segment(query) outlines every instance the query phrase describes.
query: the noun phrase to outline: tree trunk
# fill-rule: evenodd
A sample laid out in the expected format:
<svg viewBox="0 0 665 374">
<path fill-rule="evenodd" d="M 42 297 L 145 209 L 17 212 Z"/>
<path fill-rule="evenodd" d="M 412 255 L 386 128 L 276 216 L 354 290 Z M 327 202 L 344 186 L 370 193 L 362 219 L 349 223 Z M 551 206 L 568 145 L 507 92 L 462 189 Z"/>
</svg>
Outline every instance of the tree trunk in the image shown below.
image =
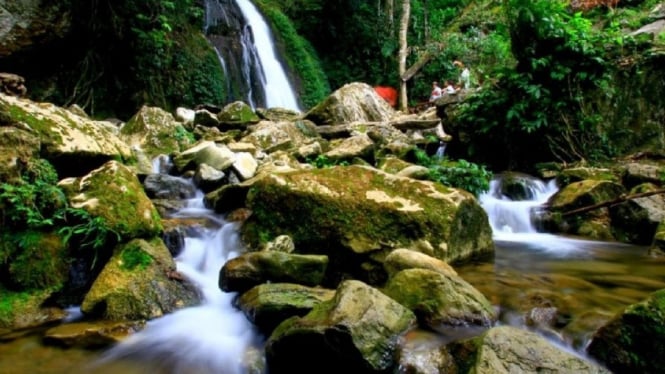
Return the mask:
<svg viewBox="0 0 665 374">
<path fill-rule="evenodd" d="M 398 61 L 399 76 L 402 77 L 406 71 L 406 61 L 408 53 L 408 49 L 407 34 L 409 25 L 410 13 L 410 0 L 402 0 L 402 14 L 399 29 L 399 63 Z M 400 108 L 405 114 L 408 110 L 407 81 L 401 78 L 400 83 Z"/>
<path fill-rule="evenodd" d="M 408 81 L 424 66 L 431 60 L 437 56 L 443 48 L 443 44 L 437 44 L 433 46 L 434 50 L 429 52 L 429 50 L 422 54 L 422 56 L 410 67 L 400 76 L 403 81 Z"/>
<path fill-rule="evenodd" d="M 387 17 L 389 24 L 389 32 L 392 38 L 394 35 L 394 0 L 386 0 L 386 6 L 385 6 Z"/>
</svg>

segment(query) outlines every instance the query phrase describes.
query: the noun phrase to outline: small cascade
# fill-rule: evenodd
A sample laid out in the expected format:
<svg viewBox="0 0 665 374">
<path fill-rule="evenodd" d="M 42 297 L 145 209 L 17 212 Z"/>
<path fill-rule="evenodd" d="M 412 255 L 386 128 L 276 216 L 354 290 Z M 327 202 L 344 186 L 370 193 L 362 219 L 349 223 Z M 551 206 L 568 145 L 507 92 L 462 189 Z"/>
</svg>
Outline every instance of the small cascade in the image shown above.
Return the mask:
<svg viewBox="0 0 665 374">
<path fill-rule="evenodd" d="M 204 225 L 192 227 L 188 231 L 183 250 L 175 259 L 178 271 L 199 289 L 203 297 L 202 305 L 183 309 L 148 322 L 145 329 L 131 336 L 106 352 L 94 365 L 94 370 L 103 373 L 115 372 L 130 367 L 129 373 L 151 372 L 158 373 L 217 373 L 240 374 L 248 372 L 246 357 L 257 351 L 261 339 L 255 328 L 241 311 L 234 307 L 232 301 L 236 294 L 222 292 L 218 287 L 219 271 L 225 262 L 238 255 L 243 248 L 237 230 L 238 223 L 225 222 L 222 218 L 203 206 L 201 192 L 196 197 L 188 200 L 184 208 L 170 218 L 195 219 L 205 221 Z M 164 170 L 163 160 L 156 158 L 154 164 L 156 169 Z"/>
<path fill-rule="evenodd" d="M 538 232 L 534 226 L 532 218 L 537 209 L 547 202 L 547 201 L 558 189 L 554 180 L 547 183 L 535 178 L 526 176 L 520 176 L 519 180 L 523 190 L 521 194 L 523 200 L 516 200 L 509 197 L 504 193 L 505 189 L 503 183 L 505 182 L 501 175 L 491 181 L 490 186 L 490 190 L 479 198 L 488 215 L 489 221 L 495 235 L 507 234 L 530 233 L 534 233 Z"/>
<path fill-rule="evenodd" d="M 435 154 L 435 157 L 438 159 L 443 159 L 445 154 L 446 144 L 445 142 L 441 141 L 439 144 L 439 145 Z"/>
<path fill-rule="evenodd" d="M 559 256 L 569 256 L 574 253 L 579 254 L 584 252 L 584 248 L 598 244 L 585 240 L 575 239 L 538 231 L 534 224 L 534 219 L 551 196 L 559 190 L 554 179 L 546 182 L 530 176 L 520 174 L 517 178 L 519 182 L 506 184 L 509 179 L 515 180 L 514 175 L 507 178 L 503 175 L 498 175 L 490 184 L 490 190 L 479 197 L 480 203 L 487 213 L 495 241 L 523 243 L 532 249 L 554 253 Z M 515 186 L 519 186 L 516 191 Z"/>
</svg>

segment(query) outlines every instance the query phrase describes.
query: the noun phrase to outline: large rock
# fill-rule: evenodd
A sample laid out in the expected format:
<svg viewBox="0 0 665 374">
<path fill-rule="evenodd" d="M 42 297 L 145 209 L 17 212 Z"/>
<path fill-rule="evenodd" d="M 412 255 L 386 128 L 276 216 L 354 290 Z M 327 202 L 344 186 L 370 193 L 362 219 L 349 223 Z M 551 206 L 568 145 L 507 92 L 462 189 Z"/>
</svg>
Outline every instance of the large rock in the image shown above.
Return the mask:
<svg viewBox="0 0 665 374">
<path fill-rule="evenodd" d="M 416 314 L 423 325 L 435 329 L 445 326 L 490 326 L 496 319 L 496 314 L 490 302 L 477 290 L 459 276 L 437 272 L 425 269 L 407 269 L 398 273 L 391 278 L 383 289 L 384 293 L 411 310 Z"/>
<path fill-rule="evenodd" d="M 94 217 L 102 217 L 107 228 L 119 235 L 122 241 L 138 237 L 151 238 L 162 232 L 161 219 L 155 207 L 145 193 L 141 184 L 138 179 L 129 168 L 115 161 L 111 161 L 82 178 L 69 178 L 61 180 L 58 185 L 64 190 L 70 205 L 75 208 L 81 208 L 87 211 Z"/>
<path fill-rule="evenodd" d="M 196 170 L 198 166 L 205 164 L 219 171 L 223 171 L 230 167 L 236 160 L 236 154 L 222 144 L 217 144 L 212 141 L 201 141 L 192 147 L 175 156 L 173 161 L 176 168 L 180 173 L 189 170 Z"/>
<path fill-rule="evenodd" d="M 665 372 L 665 331 L 665 290 L 660 290 L 650 295 L 646 300 L 628 307 L 596 332 L 587 350 L 590 355 L 606 365 L 610 369 L 617 373 L 654 373 Z"/>
<path fill-rule="evenodd" d="M 29 131 L 13 127 L 5 127 L 0 118 L 0 180 L 10 182 L 20 179 L 21 173 L 26 164 L 30 159 L 38 157 L 41 144 L 39 137 Z"/>
<path fill-rule="evenodd" d="M 285 150 L 296 149 L 311 142 L 313 138 L 318 138 L 319 135 L 312 123 L 308 121 L 298 121 L 292 122 L 284 121 L 280 122 L 262 121 L 253 127 L 251 133 L 244 137 L 239 141 L 252 144 L 257 148 L 263 150 L 264 152 L 271 153 L 281 150 Z"/>
<path fill-rule="evenodd" d="M 135 115 L 120 128 L 119 137 L 124 141 L 131 146 L 140 148 L 150 160 L 162 154 L 168 155 L 179 152 L 186 148 L 194 140 L 188 134 L 184 127 L 169 113 L 160 108 L 154 107 L 143 106 Z"/>
<path fill-rule="evenodd" d="M 311 286 L 316 286 L 321 284 L 324 278 L 328 264 L 328 257 L 320 255 L 309 255 L 293 254 L 274 251 L 263 251 L 257 252 L 245 253 L 226 262 L 220 271 L 219 284 L 220 288 L 227 292 L 243 292 L 257 285 L 268 282 L 277 282 L 296 283 Z"/>
<path fill-rule="evenodd" d="M 244 293 L 237 301 L 238 306 L 253 323 L 259 327 L 262 332 L 269 334 L 273 331 L 275 327 L 288 318 L 295 316 L 303 316 L 310 312 L 314 306 L 331 299 L 335 294 L 334 290 L 317 287 L 308 287 L 296 284 L 286 283 L 267 283 L 255 287 Z"/>
<path fill-rule="evenodd" d="M 385 249 L 406 248 L 416 250 L 445 261 L 461 260 L 475 255 L 493 252 L 492 235 L 487 216 L 474 197 L 466 191 L 449 188 L 437 183 L 421 181 L 391 175 L 369 167 L 356 166 L 304 170 L 270 175 L 259 179 L 251 186 L 247 198 L 247 207 L 254 212 L 241 228 L 247 243 L 258 246 L 261 241 L 285 234 L 293 238 L 298 253 L 323 252 L 334 258 L 361 254 L 365 255 Z M 238 198 L 238 195 L 229 194 L 229 198 Z"/>
<path fill-rule="evenodd" d="M 609 208 L 612 222 L 612 227 L 616 237 L 628 242 L 643 245 L 647 245 L 651 244 L 657 231 L 657 227 L 665 218 L 665 195 L 661 194 L 632 199 Z M 633 188 L 629 193 L 634 194 L 654 192 L 661 190 L 659 186 L 649 183 L 644 183 Z"/>
<path fill-rule="evenodd" d="M 67 2 L 56 2 L 44 0 L 0 0 L 0 58 L 8 56 L 14 53 L 37 47 L 42 44 L 63 38 L 71 28 L 72 16 Z"/>
<path fill-rule="evenodd" d="M 615 240 L 612 230 L 609 210 L 606 206 L 578 214 L 565 215 L 565 213 L 575 210 L 614 200 L 626 192 L 623 186 L 614 182 L 603 180 L 584 180 L 569 184 L 553 195 L 548 202 L 548 209 L 553 212 L 562 213 L 561 217 L 556 219 L 554 223 L 546 223 L 557 231 L 578 235 L 601 240 Z"/>
<path fill-rule="evenodd" d="M 48 329 L 44 334 L 44 343 L 67 347 L 75 347 L 89 349 L 95 349 L 104 348 L 120 342 L 129 336 L 141 330 L 145 327 L 145 321 L 107 321 L 89 322 L 85 321 L 63 324 Z"/>
<path fill-rule="evenodd" d="M 377 290 L 359 281 L 349 280 L 340 284 L 334 298 L 329 301 L 318 304 L 310 313 L 303 317 L 292 317 L 278 326 L 270 337 L 266 345 L 266 355 L 269 372 L 297 372 L 338 373 L 342 372 L 383 373 L 394 366 L 400 336 L 414 326 L 415 320 L 413 313 Z"/>
<path fill-rule="evenodd" d="M 390 278 L 391 277 L 403 270 L 415 268 L 430 270 L 448 276 L 458 276 L 457 272 L 449 264 L 445 262 L 422 253 L 406 249 L 399 248 L 393 251 L 385 258 L 383 264 Z"/>
<path fill-rule="evenodd" d="M 129 146 L 121 140 L 111 131 L 106 127 L 98 122 L 77 115 L 68 110 L 45 103 L 37 103 L 27 100 L 5 95 L 0 93 L 0 113 L 2 117 L 2 122 L 11 126 L 29 131 L 39 137 L 41 144 L 41 157 L 48 159 L 58 170 L 61 176 L 82 175 L 112 159 L 128 160 L 132 159 L 132 152 Z"/>
<path fill-rule="evenodd" d="M 605 373 L 610 374 L 608 370 L 554 346 L 545 339 L 535 333 L 508 326 L 499 326 L 491 329 L 481 337 L 475 339 L 473 345 L 478 347 L 476 354 L 472 362 L 467 362 L 461 367 L 467 367 L 469 373 L 482 374 L 537 373 Z M 461 356 L 452 354 L 457 357 Z"/>
<path fill-rule="evenodd" d="M 305 118 L 312 121 L 318 125 L 335 125 L 349 123 L 358 121 L 371 122 L 377 122 L 388 121 L 395 115 L 395 111 L 384 99 L 380 97 L 372 87 L 364 83 L 356 83 L 358 82 L 345 85 L 334 92 L 324 100 L 306 113 Z"/>
<path fill-rule="evenodd" d="M 244 129 L 249 125 L 257 123 L 261 120 L 259 117 L 252 109 L 249 105 L 241 101 L 237 101 L 227 105 L 217 114 L 217 118 L 219 121 L 219 125 L 222 130 L 237 128 Z"/>
<path fill-rule="evenodd" d="M 15 330 L 38 327 L 43 325 L 60 321 L 66 317 L 66 312 L 60 308 L 43 306 L 47 300 L 52 297 L 52 291 L 48 290 L 44 290 L 28 292 L 12 292 L 0 288 L 0 336 L 4 332 L 3 329 L 10 330 Z"/>
<path fill-rule="evenodd" d="M 133 240 L 125 244 L 120 245 L 95 281 L 81 304 L 81 311 L 87 315 L 98 316 L 113 320 L 129 320 L 152 319 L 185 307 L 196 305 L 200 303 L 200 296 L 193 286 L 180 280 L 169 277 L 176 269 L 175 263 L 163 242 L 156 238 L 149 241 L 138 239 Z"/>
</svg>

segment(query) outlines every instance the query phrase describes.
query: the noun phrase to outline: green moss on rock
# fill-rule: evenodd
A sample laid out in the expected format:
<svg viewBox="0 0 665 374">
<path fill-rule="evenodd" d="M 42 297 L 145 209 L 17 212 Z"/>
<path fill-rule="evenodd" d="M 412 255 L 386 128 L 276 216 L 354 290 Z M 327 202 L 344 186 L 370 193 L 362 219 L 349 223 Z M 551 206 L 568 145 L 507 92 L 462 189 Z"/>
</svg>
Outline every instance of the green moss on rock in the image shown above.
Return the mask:
<svg viewBox="0 0 665 374">
<path fill-rule="evenodd" d="M 631 305 L 596 332 L 588 348 L 588 353 L 593 357 L 603 363 L 611 370 L 618 373 L 650 373 L 665 372 L 665 363 L 662 359 L 665 355 L 665 290 L 660 290 L 650 295 L 648 299 L 636 304 Z"/>
<path fill-rule="evenodd" d="M 266 177 L 254 183 L 247 196 L 247 205 L 254 212 L 242 228 L 244 237 L 250 244 L 257 245 L 262 240 L 268 240 L 279 235 L 288 235 L 293 237 L 297 252 L 322 251 L 339 255 L 338 250 L 344 248 L 356 254 L 366 254 L 386 248 L 407 248 L 416 247 L 434 257 L 451 261 L 465 258 L 474 254 L 492 251 L 491 231 L 486 214 L 472 195 L 460 190 L 451 189 L 435 183 L 397 177 L 365 167 L 358 166 L 338 167 L 300 171 Z"/>
</svg>

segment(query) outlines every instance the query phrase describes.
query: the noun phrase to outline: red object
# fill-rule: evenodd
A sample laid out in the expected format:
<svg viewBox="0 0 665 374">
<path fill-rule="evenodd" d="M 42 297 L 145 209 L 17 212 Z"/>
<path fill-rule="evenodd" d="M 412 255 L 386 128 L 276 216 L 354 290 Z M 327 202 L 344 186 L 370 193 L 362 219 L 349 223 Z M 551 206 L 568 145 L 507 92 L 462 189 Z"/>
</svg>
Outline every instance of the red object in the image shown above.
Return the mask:
<svg viewBox="0 0 665 374">
<path fill-rule="evenodd" d="M 375 86 L 374 88 L 377 94 L 387 101 L 394 108 L 397 104 L 397 98 L 398 96 L 397 91 L 395 88 L 387 86 Z"/>
</svg>

